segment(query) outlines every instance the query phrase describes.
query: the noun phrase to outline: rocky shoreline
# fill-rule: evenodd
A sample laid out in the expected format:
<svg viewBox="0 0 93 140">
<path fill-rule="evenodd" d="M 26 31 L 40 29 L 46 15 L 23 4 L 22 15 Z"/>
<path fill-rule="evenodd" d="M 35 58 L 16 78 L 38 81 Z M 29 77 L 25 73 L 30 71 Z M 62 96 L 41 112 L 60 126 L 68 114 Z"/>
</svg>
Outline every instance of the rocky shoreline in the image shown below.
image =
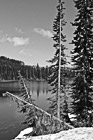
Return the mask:
<svg viewBox="0 0 93 140">
<path fill-rule="evenodd" d="M 58 132 L 60 133 L 52 134 L 45 135 L 33 137 L 29 136 L 31 137 L 27 136 L 23 136 L 23 137 L 19 139 L 22 140 L 93 140 L 93 127 L 82 127 L 78 128 L 70 129 L 69 130 Z M 18 136 L 13 140 L 19 140 Z"/>
</svg>

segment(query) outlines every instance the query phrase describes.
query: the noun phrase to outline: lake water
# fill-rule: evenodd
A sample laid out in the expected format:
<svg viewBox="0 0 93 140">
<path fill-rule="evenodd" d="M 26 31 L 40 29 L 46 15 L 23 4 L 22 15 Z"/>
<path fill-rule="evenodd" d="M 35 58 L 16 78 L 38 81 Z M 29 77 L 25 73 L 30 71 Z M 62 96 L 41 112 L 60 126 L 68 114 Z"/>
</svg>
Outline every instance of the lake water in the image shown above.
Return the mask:
<svg viewBox="0 0 93 140">
<path fill-rule="evenodd" d="M 22 124 L 21 121 L 25 120 L 24 119 L 24 114 L 18 112 L 17 105 L 17 104 L 8 97 L 0 97 L 0 140 L 10 140 L 16 137 L 20 131 L 27 127 L 27 126 Z M 48 88 L 49 90 L 49 84 L 48 86 L 47 82 L 43 82 L 37 81 L 39 82 L 33 81 L 31 81 L 29 87 L 30 87 L 30 91 L 32 95 L 33 99 L 35 99 L 35 104 L 42 108 L 42 109 L 46 110 L 48 109 L 48 105 L 47 98 L 49 95 Z M 6 88 L 6 91 L 11 91 L 12 94 L 12 88 L 14 94 L 14 90 L 11 86 Z M 1 89 L 3 88 L 1 87 L 0 87 Z M 16 93 L 18 92 L 16 91 L 15 91 Z"/>
</svg>

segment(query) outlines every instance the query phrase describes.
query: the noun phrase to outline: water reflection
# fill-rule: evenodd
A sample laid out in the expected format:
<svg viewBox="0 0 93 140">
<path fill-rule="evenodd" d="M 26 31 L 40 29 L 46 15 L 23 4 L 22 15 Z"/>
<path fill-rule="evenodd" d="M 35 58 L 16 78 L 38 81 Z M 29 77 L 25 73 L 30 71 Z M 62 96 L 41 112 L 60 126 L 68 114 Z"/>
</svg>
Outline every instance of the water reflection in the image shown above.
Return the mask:
<svg viewBox="0 0 93 140">
<path fill-rule="evenodd" d="M 26 126 L 21 124 L 21 123 L 24 119 L 24 114 L 18 112 L 17 105 L 14 101 L 10 100 L 10 98 L 6 97 L 0 97 L 0 140 L 9 140 L 14 138 L 20 131 L 26 127 L 28 126 Z M 31 95 L 32 93 L 32 97 L 35 101 L 35 104 L 42 108 L 42 109 L 47 110 L 48 106 L 47 98 L 48 96 L 48 91 L 49 87 L 47 83 L 48 82 L 41 82 L 31 81 L 28 85 Z M 7 82 L 7 86 L 6 84 L 4 89 L 4 85 L 0 86 L 0 94 L 4 92 L 8 91 L 15 94 L 19 94 L 20 92 L 17 84 L 16 83 L 14 88 L 13 82 L 12 84 L 10 83 L 8 84 Z M 17 88 L 16 86 L 17 85 Z"/>
<path fill-rule="evenodd" d="M 37 98 L 39 98 L 41 92 L 43 92 L 43 94 L 47 94 L 48 92 L 49 86 L 46 81 L 42 82 L 43 81 L 30 81 L 27 85 L 28 89 L 29 89 L 31 94 L 32 94 L 36 92 L 37 94 Z M 3 84 L 0 84 L 0 97 L 2 94 L 3 93 L 7 91 L 14 93 L 20 93 L 20 84 L 18 87 L 18 83 L 14 84 L 16 83 L 7 83 Z"/>
<path fill-rule="evenodd" d="M 37 89 L 37 97 L 39 97 L 40 92 L 40 88 L 38 84 Z"/>
<path fill-rule="evenodd" d="M 39 82 L 33 81 L 35 82 L 31 82 L 29 86 L 30 90 L 30 94 L 32 91 L 32 94 L 37 94 L 37 97 L 38 99 L 41 93 L 46 94 L 48 93 L 49 85 L 48 86 L 47 82 L 43 82 L 37 81 Z"/>
</svg>

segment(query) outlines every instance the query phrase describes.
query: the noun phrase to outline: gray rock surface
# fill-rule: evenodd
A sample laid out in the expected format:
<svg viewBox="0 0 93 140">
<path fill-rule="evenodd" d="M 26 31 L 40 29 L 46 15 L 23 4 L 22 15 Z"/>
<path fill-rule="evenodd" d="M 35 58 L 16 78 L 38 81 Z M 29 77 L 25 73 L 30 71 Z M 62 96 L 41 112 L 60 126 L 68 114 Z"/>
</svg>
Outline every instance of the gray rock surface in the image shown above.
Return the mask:
<svg viewBox="0 0 93 140">
<path fill-rule="evenodd" d="M 20 140 L 93 140 L 93 127 L 79 127 L 81 128 L 76 128 L 64 131 L 58 132 L 60 133 L 45 135 L 33 137 L 27 137 L 23 136 Z M 14 140 L 18 140 L 16 137 Z"/>
</svg>

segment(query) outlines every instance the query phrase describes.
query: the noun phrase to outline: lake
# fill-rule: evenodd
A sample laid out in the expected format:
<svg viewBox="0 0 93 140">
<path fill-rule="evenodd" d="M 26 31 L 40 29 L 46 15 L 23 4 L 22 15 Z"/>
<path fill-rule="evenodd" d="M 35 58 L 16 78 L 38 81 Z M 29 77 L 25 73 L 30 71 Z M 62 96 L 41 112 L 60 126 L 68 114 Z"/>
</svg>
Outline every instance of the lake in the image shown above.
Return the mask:
<svg viewBox="0 0 93 140">
<path fill-rule="evenodd" d="M 21 122 L 24 120 L 24 114 L 18 112 L 17 105 L 17 103 L 13 101 L 8 97 L 0 97 L 0 140 L 10 140 L 16 137 L 19 133 L 19 132 L 25 128 L 27 128 L 27 126 L 22 124 Z M 30 89 L 30 93 L 32 94 L 32 98 L 35 99 L 35 104 L 39 106 L 41 108 L 45 110 L 47 110 L 49 106 L 47 99 L 51 94 L 49 92 L 50 87 L 47 83 L 46 81 L 30 81 L 28 84 L 28 85 Z M 3 84 L 0 85 L 0 92 L 3 92 L 8 91 L 14 94 L 19 94 L 19 90 L 18 85 L 17 83 L 12 83 L 8 84 L 6 81 L 5 85 Z M 68 95 L 68 102 L 70 108 L 70 103 L 71 99 Z M 72 82 L 70 81 L 69 81 L 70 83 Z"/>
<path fill-rule="evenodd" d="M 20 131 L 27 127 L 28 126 L 24 125 L 21 123 L 24 119 L 24 114 L 18 112 L 17 105 L 17 104 L 8 97 L 0 97 L 0 140 L 10 140 L 14 138 L 18 135 Z M 46 81 L 42 82 L 38 81 L 39 82 L 33 81 L 31 81 L 29 85 L 31 94 L 32 94 L 33 99 L 35 99 L 35 104 L 42 108 L 42 109 L 47 110 L 48 108 L 47 96 L 48 97 L 50 95 L 48 91 L 49 87 L 49 86 Z M 6 85 L 5 89 L 2 88 L 4 87 L 0 87 L 1 91 L 0 92 L 7 90 L 5 91 L 11 91 L 12 94 L 12 90 L 14 94 L 18 92 L 19 93 L 18 87 L 17 89 L 14 89 L 12 84 L 12 87 L 7 84 Z"/>
</svg>

